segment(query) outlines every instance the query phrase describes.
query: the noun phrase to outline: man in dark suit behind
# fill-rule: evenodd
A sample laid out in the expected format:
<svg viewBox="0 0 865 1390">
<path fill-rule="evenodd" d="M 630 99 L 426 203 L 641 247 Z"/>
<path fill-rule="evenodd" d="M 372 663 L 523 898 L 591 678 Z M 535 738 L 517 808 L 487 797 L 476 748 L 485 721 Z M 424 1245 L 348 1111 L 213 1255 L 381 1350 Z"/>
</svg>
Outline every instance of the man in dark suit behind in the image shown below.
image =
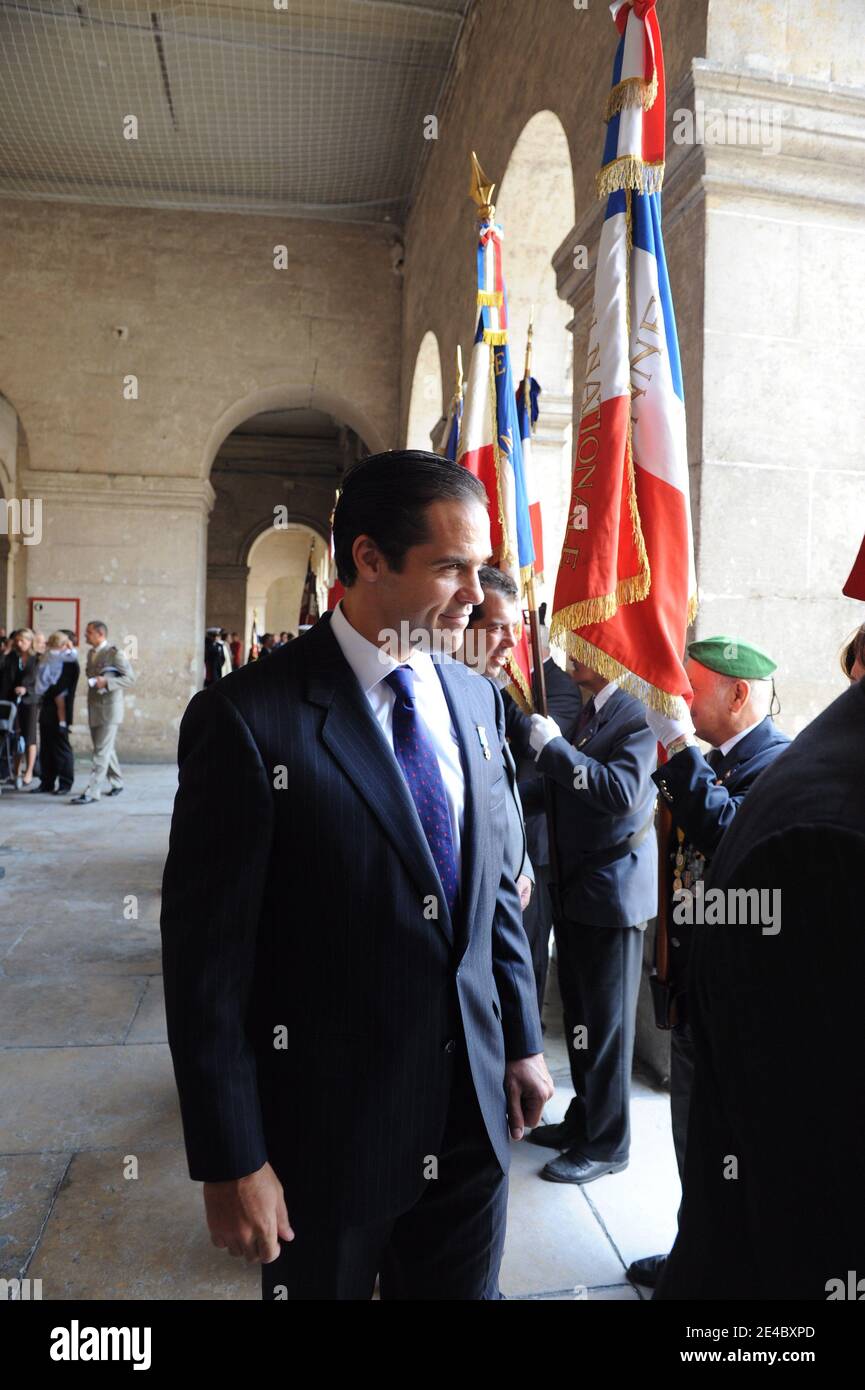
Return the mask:
<svg viewBox="0 0 865 1390">
<path fill-rule="evenodd" d="M 510 694 L 504 694 L 506 731 L 512 742 L 512 752 L 520 752 L 517 764 L 517 779 L 525 820 L 527 844 L 535 875 L 535 890 L 524 912 L 524 924 L 531 947 L 538 994 L 539 1010 L 543 1010 L 549 961 L 549 942 L 553 921 L 549 885 L 551 874 L 548 830 L 544 792 L 543 776 L 538 769 L 534 754 L 519 733 L 522 713 Z M 560 729 L 566 741 L 571 741 L 582 706 L 579 687 L 548 654 L 543 663 L 548 713 Z M 542 648 L 547 650 L 543 628 L 541 635 Z"/>
<path fill-rule="evenodd" d="M 584 693 L 585 703 L 570 742 L 563 737 L 555 720 L 537 715 L 523 721 L 524 742 L 537 756 L 537 767 L 553 784 L 554 814 L 560 875 L 555 927 L 558 972 L 571 1072 L 576 1093 L 563 1122 L 533 1130 L 532 1142 L 566 1151 L 546 1165 L 541 1175 L 549 1181 L 582 1184 L 627 1168 L 630 1142 L 629 1106 L 636 1009 L 642 965 L 643 932 L 657 902 L 657 850 L 653 830 L 654 792 L 649 776 L 655 766 L 656 746 L 640 703 L 586 664 L 571 659 L 572 678 Z M 514 747 L 520 742 L 515 726 Z"/>
<path fill-rule="evenodd" d="M 504 857 L 506 788 L 502 761 L 503 709 L 494 687 L 458 663 L 416 649 L 410 640 L 445 627 L 459 634 L 480 594 L 476 573 L 491 549 L 485 493 L 468 471 L 434 455 L 401 451 L 366 459 L 347 474 L 334 519 L 335 560 L 346 596 L 304 636 L 194 697 L 181 727 L 179 785 L 164 881 L 162 925 L 168 1034 L 179 1090 L 190 1176 L 201 1181 L 213 1243 L 261 1264 L 264 1298 L 369 1299 L 378 1273 L 382 1298 L 491 1299 L 500 1297 L 497 1280 L 505 1228 L 508 1140 L 536 1122 L 553 1087 L 543 1061 L 531 965 L 515 885 Z M 241 867 L 217 903 L 210 891 L 213 866 L 230 860 Z M 286 874 L 293 884 L 292 907 L 286 907 Z"/>
<path fill-rule="evenodd" d="M 865 1119 L 860 1095 L 863 1060 L 862 984 L 865 973 L 862 866 L 865 861 L 865 683 L 860 679 L 804 730 L 762 775 L 724 836 L 709 873 L 707 892 L 720 889 L 728 905 L 750 890 L 761 895 L 761 923 L 727 919 L 694 933 L 689 996 L 696 1057 L 679 1232 L 655 1299 L 798 1300 L 863 1298 Z M 767 931 L 762 919 L 763 893 L 775 919 Z"/>
</svg>

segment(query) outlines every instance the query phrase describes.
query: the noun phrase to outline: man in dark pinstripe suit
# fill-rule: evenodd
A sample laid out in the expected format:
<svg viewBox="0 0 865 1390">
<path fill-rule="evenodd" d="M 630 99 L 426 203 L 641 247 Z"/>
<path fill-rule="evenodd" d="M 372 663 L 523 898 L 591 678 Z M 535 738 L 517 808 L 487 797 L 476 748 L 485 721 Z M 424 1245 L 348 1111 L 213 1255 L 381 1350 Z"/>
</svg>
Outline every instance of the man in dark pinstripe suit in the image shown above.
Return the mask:
<svg viewBox="0 0 865 1390">
<path fill-rule="evenodd" d="M 202 1182 L 212 1242 L 262 1266 L 263 1296 L 269 1299 L 368 1299 L 378 1274 L 383 1299 L 497 1299 L 507 1191 L 508 1141 L 536 1123 L 553 1088 L 544 1061 L 532 970 L 515 884 L 505 860 L 506 802 L 502 698 L 488 681 L 411 640 L 439 628 L 460 633 L 481 593 L 476 576 L 491 549 L 485 494 L 468 471 L 434 455 L 405 451 L 368 458 L 348 473 L 333 522 L 337 565 L 346 594 L 338 608 L 268 661 L 238 670 L 192 700 L 180 728 L 180 776 L 163 887 L 162 929 L 168 1034 L 180 1099 L 190 1177 Z M 215 902 L 210 889 L 213 870 L 230 861 L 240 867 Z"/>
</svg>

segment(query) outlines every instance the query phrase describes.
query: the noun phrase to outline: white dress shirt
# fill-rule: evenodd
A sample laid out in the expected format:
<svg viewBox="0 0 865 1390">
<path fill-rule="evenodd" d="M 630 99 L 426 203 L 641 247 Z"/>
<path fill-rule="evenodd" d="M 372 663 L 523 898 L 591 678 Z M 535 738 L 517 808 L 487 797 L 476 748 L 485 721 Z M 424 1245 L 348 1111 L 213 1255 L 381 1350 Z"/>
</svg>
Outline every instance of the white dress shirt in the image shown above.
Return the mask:
<svg viewBox="0 0 865 1390">
<path fill-rule="evenodd" d="M 595 709 L 596 714 L 603 706 L 611 696 L 618 688 L 618 681 L 613 680 L 607 683 L 597 694 L 593 696 Z"/>
<path fill-rule="evenodd" d="M 736 744 L 743 739 L 763 722 L 761 718 L 745 729 L 720 745 L 719 750 L 725 758 Z"/>
<path fill-rule="evenodd" d="M 389 743 L 393 749 L 393 712 L 396 696 L 384 679 L 402 664 L 410 665 L 414 673 L 415 707 L 428 732 L 437 758 L 449 810 L 458 877 L 461 869 L 461 851 L 465 798 L 464 778 L 459 745 L 442 684 L 429 653 L 414 649 L 404 664 L 395 660 L 383 649 L 370 642 L 352 626 L 344 614 L 341 599 L 333 609 L 330 626 L 345 658 L 351 667 L 372 710 Z"/>
</svg>

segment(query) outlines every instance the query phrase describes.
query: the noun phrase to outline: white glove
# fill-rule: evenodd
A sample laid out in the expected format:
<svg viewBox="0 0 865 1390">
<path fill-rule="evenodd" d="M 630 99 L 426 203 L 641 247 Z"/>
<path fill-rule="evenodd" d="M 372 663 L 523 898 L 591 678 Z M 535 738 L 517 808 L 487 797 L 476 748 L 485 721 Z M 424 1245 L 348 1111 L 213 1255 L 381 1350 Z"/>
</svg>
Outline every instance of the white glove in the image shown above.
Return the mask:
<svg viewBox="0 0 865 1390">
<path fill-rule="evenodd" d="M 534 713 L 531 717 L 531 728 L 529 738 L 531 747 L 538 756 L 548 742 L 557 737 L 561 737 L 561 730 L 554 719 Z"/>
<path fill-rule="evenodd" d="M 645 715 L 647 724 L 657 741 L 666 748 L 677 738 L 684 736 L 695 738 L 695 730 L 689 712 L 680 718 L 674 718 L 662 714 L 646 706 Z"/>
</svg>

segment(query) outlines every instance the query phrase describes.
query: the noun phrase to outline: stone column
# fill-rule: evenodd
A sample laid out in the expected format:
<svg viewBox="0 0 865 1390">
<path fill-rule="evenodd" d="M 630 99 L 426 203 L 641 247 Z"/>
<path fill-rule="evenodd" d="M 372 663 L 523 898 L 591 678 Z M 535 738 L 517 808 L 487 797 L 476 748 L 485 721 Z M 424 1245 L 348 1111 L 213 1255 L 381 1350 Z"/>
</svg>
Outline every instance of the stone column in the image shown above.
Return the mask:
<svg viewBox="0 0 865 1390">
<path fill-rule="evenodd" d="M 108 623 L 110 639 L 128 646 L 138 679 L 128 698 L 125 720 L 118 739 L 119 755 L 144 760 L 174 758 L 179 721 L 192 694 L 202 686 L 207 518 L 215 497 L 209 481 L 194 478 L 108 475 L 25 470 L 20 480 L 24 495 L 42 502 L 42 540 L 27 550 L 27 596 L 78 597 L 81 605 L 81 645 L 84 656 L 83 627 L 93 617 Z M 89 747 L 84 698 L 78 698 L 73 740 L 82 752 Z"/>
<path fill-rule="evenodd" d="M 206 622 L 208 626 L 219 625 L 229 631 L 237 631 L 244 642 L 245 630 L 249 565 L 237 563 L 230 564 L 210 563 L 207 570 Z"/>
</svg>

